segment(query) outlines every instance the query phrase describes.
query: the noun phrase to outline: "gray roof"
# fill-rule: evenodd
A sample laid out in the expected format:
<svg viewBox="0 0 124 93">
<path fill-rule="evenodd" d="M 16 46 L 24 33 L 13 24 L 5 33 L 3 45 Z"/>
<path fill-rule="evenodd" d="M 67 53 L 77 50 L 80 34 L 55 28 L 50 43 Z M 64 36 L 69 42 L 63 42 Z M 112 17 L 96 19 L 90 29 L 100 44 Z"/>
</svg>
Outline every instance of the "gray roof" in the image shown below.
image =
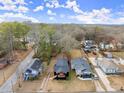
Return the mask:
<svg viewBox="0 0 124 93">
<path fill-rule="evenodd" d="M 42 62 L 39 60 L 35 60 L 31 67 L 30 68 L 34 70 L 39 70 L 41 68 Z"/>
<path fill-rule="evenodd" d="M 56 60 L 58 61 L 57 62 L 54 67 L 54 71 L 57 73 L 64 72 L 62 73 L 66 73 L 69 72 L 69 68 L 68 61 L 69 60 L 60 58 Z"/>
<path fill-rule="evenodd" d="M 72 69 L 79 70 L 84 73 L 87 72 L 91 72 L 91 69 L 89 64 L 88 64 L 86 59 L 84 58 L 77 58 L 72 60 L 71 59 L 71 63 Z"/>
<path fill-rule="evenodd" d="M 103 69 L 103 67 L 107 69 L 115 69 L 119 67 L 110 59 L 104 58 L 100 61 L 98 59 L 99 63 L 98 61 L 99 67 L 100 65 Z"/>
</svg>

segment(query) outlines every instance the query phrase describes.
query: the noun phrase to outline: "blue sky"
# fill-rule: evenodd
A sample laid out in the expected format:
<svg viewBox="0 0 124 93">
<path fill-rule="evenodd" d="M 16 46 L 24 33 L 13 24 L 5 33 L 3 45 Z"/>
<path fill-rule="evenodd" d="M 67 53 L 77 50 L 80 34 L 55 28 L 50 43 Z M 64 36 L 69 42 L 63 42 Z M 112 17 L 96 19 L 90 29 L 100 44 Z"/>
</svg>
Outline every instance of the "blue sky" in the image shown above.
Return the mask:
<svg viewBox="0 0 124 93">
<path fill-rule="evenodd" d="M 31 20 L 32 22 L 36 22 L 53 23 L 73 23 L 92 24 L 124 24 L 124 0 L 0 0 L 0 22 L 9 21 L 24 21 Z"/>
</svg>

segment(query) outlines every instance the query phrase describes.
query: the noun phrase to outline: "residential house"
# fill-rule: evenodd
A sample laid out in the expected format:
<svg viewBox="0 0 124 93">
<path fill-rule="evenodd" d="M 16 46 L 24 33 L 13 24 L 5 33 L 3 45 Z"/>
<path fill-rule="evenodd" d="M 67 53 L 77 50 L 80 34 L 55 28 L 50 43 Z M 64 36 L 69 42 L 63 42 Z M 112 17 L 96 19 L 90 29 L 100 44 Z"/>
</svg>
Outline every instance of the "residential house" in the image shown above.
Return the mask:
<svg viewBox="0 0 124 93">
<path fill-rule="evenodd" d="M 98 51 L 100 50 L 98 48 L 97 45 L 95 45 L 93 40 L 85 40 L 83 46 L 85 52 Z"/>
<path fill-rule="evenodd" d="M 105 74 L 119 74 L 120 70 L 118 66 L 113 62 L 112 61 L 111 59 L 104 58 L 101 60 L 97 60 L 97 64 Z"/>
<path fill-rule="evenodd" d="M 101 50 L 105 50 L 108 49 L 106 50 L 110 49 L 114 49 L 115 47 L 113 43 L 105 42 L 100 42 L 99 47 Z"/>
<path fill-rule="evenodd" d="M 27 80 L 33 78 L 33 79 L 37 77 L 41 74 L 43 70 L 43 66 L 42 61 L 36 58 L 34 59 L 33 60 L 32 64 L 29 65 L 31 66 L 27 67 L 29 68 L 25 70 L 24 75 L 24 80 Z"/>
<path fill-rule="evenodd" d="M 76 59 L 72 59 L 71 62 L 71 69 L 75 70 L 77 76 L 79 76 L 85 78 L 91 78 L 92 76 L 92 74 L 90 66 L 85 58 L 74 58 Z"/>
<path fill-rule="evenodd" d="M 85 40 L 84 42 L 84 46 L 92 46 L 93 44 L 93 40 Z"/>
<path fill-rule="evenodd" d="M 67 79 L 67 78 L 69 75 L 70 68 L 69 67 L 69 63 L 67 58 L 59 58 L 58 57 L 57 62 L 54 66 L 54 74 L 56 77 L 56 79 Z"/>
</svg>

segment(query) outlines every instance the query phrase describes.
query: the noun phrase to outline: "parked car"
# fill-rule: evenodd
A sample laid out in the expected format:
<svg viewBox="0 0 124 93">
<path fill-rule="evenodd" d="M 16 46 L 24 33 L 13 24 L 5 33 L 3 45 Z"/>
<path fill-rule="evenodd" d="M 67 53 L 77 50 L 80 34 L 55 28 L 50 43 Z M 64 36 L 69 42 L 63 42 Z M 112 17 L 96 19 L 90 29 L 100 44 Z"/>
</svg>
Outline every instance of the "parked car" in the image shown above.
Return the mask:
<svg viewBox="0 0 124 93">
<path fill-rule="evenodd" d="M 91 52 L 92 50 L 93 49 L 89 46 L 85 46 L 84 51 L 87 52 Z"/>
</svg>

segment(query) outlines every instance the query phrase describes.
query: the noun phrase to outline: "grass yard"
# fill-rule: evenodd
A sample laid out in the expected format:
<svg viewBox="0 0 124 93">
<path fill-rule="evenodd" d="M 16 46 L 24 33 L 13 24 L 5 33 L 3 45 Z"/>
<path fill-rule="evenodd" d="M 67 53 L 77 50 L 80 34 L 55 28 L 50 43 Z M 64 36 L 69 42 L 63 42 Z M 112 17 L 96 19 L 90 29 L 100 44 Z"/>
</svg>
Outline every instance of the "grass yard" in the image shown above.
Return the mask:
<svg viewBox="0 0 124 93">
<path fill-rule="evenodd" d="M 124 75 L 120 75 L 118 76 L 112 76 L 108 77 L 108 78 L 110 82 L 111 86 L 117 90 L 121 90 L 120 89 L 122 86 L 124 90 Z"/>
<path fill-rule="evenodd" d="M 77 58 L 85 57 L 85 53 L 79 49 L 74 49 L 70 51 L 70 55 L 72 59 Z"/>
<path fill-rule="evenodd" d="M 26 51 L 16 51 L 16 58 L 13 64 L 9 65 L 1 70 L 0 71 L 0 85 L 2 85 L 5 81 L 6 80 L 13 74 L 17 67 L 20 63 L 31 51 L 31 49 L 29 49 L 29 50 L 25 52 Z"/>
<path fill-rule="evenodd" d="M 47 86 L 46 91 L 53 92 L 72 92 L 87 91 L 96 91 L 94 83 L 90 80 L 83 80 L 85 81 L 79 80 L 76 76 L 75 71 L 71 71 L 69 76 L 68 80 L 55 80 L 51 79 L 48 81 L 48 85 Z M 81 51 L 79 49 L 75 49 L 70 52 L 71 56 L 71 58 L 77 58 L 82 57 Z M 54 58 L 51 62 L 50 67 L 51 74 L 50 78 L 54 77 L 53 73 L 52 70 L 53 72 L 53 67 L 54 65 L 52 64 L 55 64 L 55 60 Z"/>
<path fill-rule="evenodd" d="M 38 79 L 35 80 L 23 81 L 23 76 L 21 79 L 20 77 L 20 81 L 18 78 L 18 80 L 14 86 L 12 87 L 14 87 L 14 91 L 17 93 L 36 93 L 37 90 L 38 92 L 40 88 L 44 78 L 45 76 L 46 78 L 47 74 L 46 72 L 42 73 L 38 78 Z M 22 87 L 19 87 L 19 83 L 21 86 Z"/>
<path fill-rule="evenodd" d="M 124 58 L 124 52 L 112 52 L 113 55 L 119 57 Z"/>
<path fill-rule="evenodd" d="M 96 91 L 94 83 L 90 80 L 85 80 L 83 81 L 78 79 L 76 76 L 74 71 L 71 71 L 70 75 L 69 80 L 49 80 L 48 85 L 46 91 L 53 92 L 73 92 L 88 91 L 94 91 L 92 92 Z"/>
<path fill-rule="evenodd" d="M 20 89 L 19 86 L 19 84 L 18 81 L 14 87 L 14 91 L 17 93 L 29 93 L 36 92 L 41 85 L 41 81 L 43 80 L 36 80 L 32 81 L 28 81 L 22 82 Z"/>
</svg>

